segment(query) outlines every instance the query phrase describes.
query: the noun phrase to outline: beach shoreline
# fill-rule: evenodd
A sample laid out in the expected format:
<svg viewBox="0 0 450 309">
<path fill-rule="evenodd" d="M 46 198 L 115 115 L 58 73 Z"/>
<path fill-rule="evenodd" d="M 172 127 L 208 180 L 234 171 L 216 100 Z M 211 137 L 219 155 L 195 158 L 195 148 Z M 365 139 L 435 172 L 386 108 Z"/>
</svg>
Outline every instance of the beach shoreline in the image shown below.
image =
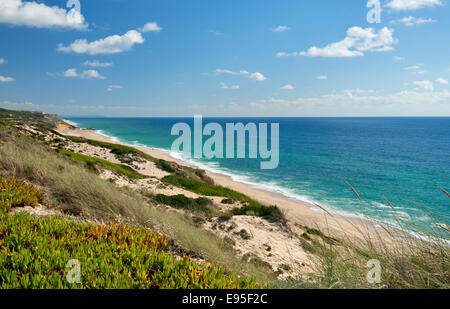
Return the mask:
<svg viewBox="0 0 450 309">
<path fill-rule="evenodd" d="M 213 172 L 206 169 L 206 174 L 213 179 L 215 184 L 240 192 L 261 203 L 269 206 L 276 205 L 283 213 L 290 222 L 294 224 L 316 228 L 337 237 L 348 237 L 360 239 L 364 238 L 366 233 L 373 234 L 386 234 L 385 229 L 382 228 L 378 222 L 356 215 L 352 216 L 332 213 L 319 205 L 305 202 L 286 195 L 280 192 L 275 192 L 254 186 L 250 184 L 233 179 L 230 175 L 222 174 L 218 172 Z M 177 163 L 181 165 L 196 167 L 195 164 L 182 159 L 173 157 L 166 151 L 148 146 L 140 145 L 131 145 L 93 129 L 83 129 L 76 127 L 76 123 L 64 120 L 66 123 L 59 127 L 58 132 L 62 134 L 77 137 L 111 143 L 121 144 L 131 146 L 155 158 Z M 67 123 L 71 126 L 69 129 Z"/>
</svg>

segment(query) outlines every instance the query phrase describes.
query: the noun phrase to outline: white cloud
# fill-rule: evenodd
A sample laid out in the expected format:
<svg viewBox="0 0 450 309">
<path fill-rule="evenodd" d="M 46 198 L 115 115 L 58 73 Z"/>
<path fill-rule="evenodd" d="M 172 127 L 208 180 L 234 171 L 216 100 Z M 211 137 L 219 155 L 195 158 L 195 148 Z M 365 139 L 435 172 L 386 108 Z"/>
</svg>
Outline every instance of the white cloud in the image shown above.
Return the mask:
<svg viewBox="0 0 450 309">
<path fill-rule="evenodd" d="M 276 32 L 282 32 L 286 31 L 291 30 L 291 27 L 287 26 L 284 26 L 280 25 L 275 28 L 271 30 L 273 31 Z"/>
<path fill-rule="evenodd" d="M 392 59 L 396 61 L 401 61 L 405 59 L 404 57 L 398 56 L 393 56 L 393 58 Z"/>
<path fill-rule="evenodd" d="M 147 32 L 159 32 L 164 29 L 162 28 L 155 22 L 148 22 L 150 23 L 146 23 L 143 27 L 139 29 L 141 33 L 142 32 L 144 33 Z"/>
<path fill-rule="evenodd" d="M 33 1 L 11 0 L 2 0 L 0 3 L 0 23 L 4 23 L 12 25 L 42 28 L 61 28 L 82 30 L 87 28 L 88 26 L 82 14 L 74 8 L 68 11 L 62 8 L 55 6 L 50 7 L 44 4 Z"/>
<path fill-rule="evenodd" d="M 57 50 L 59 51 L 68 53 L 73 52 L 79 54 L 88 54 L 92 55 L 103 54 L 112 54 L 119 53 L 130 50 L 135 44 L 141 44 L 145 41 L 140 32 L 135 30 L 131 30 L 123 35 L 114 35 L 88 43 L 86 39 L 79 39 L 75 41 L 68 46 L 64 46 L 61 42 L 58 46 Z"/>
<path fill-rule="evenodd" d="M 6 60 L 2 58 L 0 58 L 0 64 L 6 63 Z"/>
<path fill-rule="evenodd" d="M 238 75 L 248 75 L 251 73 L 245 70 L 240 70 L 239 72 L 231 71 L 233 70 L 223 69 L 217 69 L 212 72 L 221 74 Z"/>
<path fill-rule="evenodd" d="M 387 5 L 387 7 L 389 7 L 395 10 L 400 10 L 398 11 L 407 10 L 414 10 L 423 8 L 428 7 L 432 7 L 437 6 L 442 4 L 441 0 L 391 0 Z"/>
<path fill-rule="evenodd" d="M 289 84 L 286 85 L 280 88 L 282 90 L 292 90 L 294 89 L 293 85 Z"/>
<path fill-rule="evenodd" d="M 240 86 L 239 85 L 235 85 L 229 86 L 223 82 L 221 82 L 220 85 L 221 88 L 224 89 L 234 89 L 232 90 L 240 89 Z"/>
<path fill-rule="evenodd" d="M 327 115 L 420 115 L 432 115 L 442 110 L 444 105 L 447 112 L 450 112 L 450 91 L 431 92 L 427 91 L 403 91 L 385 94 L 376 94 L 372 91 L 368 90 L 355 89 L 331 93 L 313 97 L 302 97 L 292 100 L 270 97 L 261 101 L 249 103 L 249 106 L 259 110 L 264 109 L 266 115 L 269 111 L 272 115 Z"/>
<path fill-rule="evenodd" d="M 316 57 L 350 57 L 363 56 L 365 52 L 370 51 L 379 52 L 390 51 L 394 50 L 393 46 L 397 41 L 393 36 L 394 30 L 386 27 L 383 28 L 378 31 L 372 28 L 351 27 L 347 31 L 347 35 L 345 39 L 341 41 L 329 44 L 322 48 L 316 47 L 314 46 L 305 51 L 298 53 L 278 53 L 277 56 L 285 56 L 298 55 Z"/>
<path fill-rule="evenodd" d="M 406 17 L 405 17 L 401 19 L 393 21 L 391 22 L 394 23 L 401 23 L 405 25 L 406 26 L 411 26 L 415 25 L 428 23 L 432 23 L 436 22 L 436 20 L 429 18 L 426 19 L 418 17 L 420 18 L 418 18 L 412 16 Z"/>
<path fill-rule="evenodd" d="M 416 86 L 417 86 L 416 90 L 425 90 L 432 91 L 434 90 L 433 83 L 431 81 L 427 80 L 422 80 L 424 81 L 414 81 L 412 84 Z"/>
<path fill-rule="evenodd" d="M 419 65 L 414 65 L 403 68 L 406 70 L 416 70 L 420 69 L 423 65 L 421 64 L 417 64 Z"/>
<path fill-rule="evenodd" d="M 105 77 L 100 75 L 98 71 L 94 70 L 84 70 L 80 76 L 83 79 L 104 79 Z"/>
<path fill-rule="evenodd" d="M 107 91 L 113 91 L 115 89 L 123 89 L 123 86 L 119 85 L 110 85 L 107 87 Z"/>
<path fill-rule="evenodd" d="M 441 78 L 437 78 L 436 81 L 437 82 L 441 84 L 446 84 L 444 85 L 448 84 L 448 80 L 445 79 L 440 77 Z"/>
<path fill-rule="evenodd" d="M 213 71 L 214 73 L 225 74 L 236 75 L 239 73 L 226 69 L 217 69 Z"/>
<path fill-rule="evenodd" d="M 424 70 L 420 70 L 422 71 L 417 71 L 413 73 L 416 75 L 421 75 L 426 73 L 426 71 Z"/>
<path fill-rule="evenodd" d="M 79 74 L 75 68 L 71 68 L 62 73 L 64 77 L 68 77 L 72 78 L 73 77 L 78 77 L 82 79 L 104 79 L 105 77 L 100 75 L 98 71 L 94 70 L 86 70 Z"/>
<path fill-rule="evenodd" d="M 316 79 L 321 80 L 327 80 L 328 78 L 328 76 L 326 75 L 320 75 L 322 76 L 317 76 Z"/>
<path fill-rule="evenodd" d="M 267 79 L 263 74 L 258 72 L 252 73 L 246 70 L 241 70 L 238 72 L 226 69 L 216 69 L 212 72 L 220 74 L 239 75 L 249 75 L 249 78 L 253 80 L 260 81 L 264 81 Z"/>
<path fill-rule="evenodd" d="M 63 74 L 64 77 L 78 77 L 78 74 L 75 68 L 71 68 L 71 69 L 66 70 Z"/>
<path fill-rule="evenodd" d="M 264 81 L 268 79 L 261 73 L 257 72 L 254 73 L 249 76 L 250 79 L 258 81 Z"/>
<path fill-rule="evenodd" d="M 103 63 L 97 60 L 91 61 L 88 60 L 83 63 L 84 66 L 97 67 L 109 67 L 113 66 L 113 63 L 109 62 L 103 62 Z"/>
<path fill-rule="evenodd" d="M 14 78 L 10 77 L 5 77 L 0 75 L 0 82 L 11 82 L 15 81 Z"/>
</svg>

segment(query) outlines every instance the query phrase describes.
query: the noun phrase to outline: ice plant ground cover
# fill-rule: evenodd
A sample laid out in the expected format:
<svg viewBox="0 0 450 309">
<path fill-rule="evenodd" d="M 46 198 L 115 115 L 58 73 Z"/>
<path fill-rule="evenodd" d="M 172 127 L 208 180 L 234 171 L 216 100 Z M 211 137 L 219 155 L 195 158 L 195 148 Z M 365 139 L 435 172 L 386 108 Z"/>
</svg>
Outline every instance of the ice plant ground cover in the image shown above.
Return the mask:
<svg viewBox="0 0 450 309">
<path fill-rule="evenodd" d="M 99 225 L 87 223 L 80 223 L 55 217 L 38 219 L 24 213 L 18 213 L 12 216 L 0 211 L 0 288 L 87 288 L 91 289 L 104 288 L 215 288 L 221 289 L 238 288 L 255 288 L 254 282 L 227 272 L 224 268 L 195 262 L 188 257 L 184 257 L 178 260 L 165 251 L 169 242 L 167 238 L 157 233 L 141 228 L 115 224 L 107 225 Z M 80 264 L 80 283 L 70 283 L 66 278 L 71 269 L 66 267 L 68 261 L 76 259 Z"/>
<path fill-rule="evenodd" d="M 35 207 L 39 204 L 44 205 L 48 205 L 48 202 L 46 201 L 44 193 L 33 186 L 21 180 L 19 180 L 14 177 L 7 179 L 1 176 L 0 177 L 0 210 L 7 211 L 14 207 L 27 206 L 31 206 Z"/>
</svg>

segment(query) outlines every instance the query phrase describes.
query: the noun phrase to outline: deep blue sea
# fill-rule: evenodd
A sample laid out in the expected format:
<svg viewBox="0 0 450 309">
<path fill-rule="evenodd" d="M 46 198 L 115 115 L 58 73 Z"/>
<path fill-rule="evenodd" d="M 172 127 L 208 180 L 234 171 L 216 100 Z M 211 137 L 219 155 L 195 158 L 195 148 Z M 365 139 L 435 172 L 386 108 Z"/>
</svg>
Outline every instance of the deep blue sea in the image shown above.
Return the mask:
<svg viewBox="0 0 450 309">
<path fill-rule="evenodd" d="M 397 225 L 392 216 L 393 210 L 388 206 L 384 198 L 388 199 L 394 207 L 397 217 L 410 222 L 417 222 L 425 227 L 438 223 L 449 224 L 450 208 L 450 198 L 439 189 L 440 187 L 450 192 L 450 118 L 231 118 L 204 118 L 202 123 L 217 122 L 225 127 L 226 122 L 280 123 L 280 159 L 278 168 L 273 170 L 260 170 L 260 159 L 228 159 L 196 160 L 191 162 L 211 171 L 224 173 L 236 180 L 252 184 L 261 188 L 281 193 L 303 201 L 318 203 L 332 212 L 355 216 L 368 216 L 373 219 Z M 82 128 L 92 128 L 126 143 L 159 148 L 169 151 L 172 143 L 177 137 L 170 134 L 172 125 L 178 122 L 193 124 L 193 118 L 70 118 L 66 118 Z M 362 197 L 363 203 L 360 202 L 347 184 L 348 181 Z M 430 216 L 429 211 L 435 214 Z"/>
</svg>

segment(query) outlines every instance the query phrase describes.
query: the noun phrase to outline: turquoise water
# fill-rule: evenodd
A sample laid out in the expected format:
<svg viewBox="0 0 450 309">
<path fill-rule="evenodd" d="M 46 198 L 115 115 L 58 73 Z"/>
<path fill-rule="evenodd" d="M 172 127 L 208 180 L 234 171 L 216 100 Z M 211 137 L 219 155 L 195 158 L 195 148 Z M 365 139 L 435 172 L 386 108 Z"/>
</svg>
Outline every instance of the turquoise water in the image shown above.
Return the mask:
<svg viewBox="0 0 450 309">
<path fill-rule="evenodd" d="M 202 167 L 229 175 L 235 179 L 252 184 L 261 188 L 282 193 L 292 198 L 310 202 L 315 202 L 334 212 L 357 216 L 364 215 L 376 220 L 393 224 L 398 224 L 392 217 L 392 210 L 383 198 L 387 198 L 395 206 L 397 217 L 410 222 L 415 222 L 425 227 L 430 226 L 434 223 L 444 223 L 449 224 L 450 200 L 438 187 L 450 191 L 450 118 L 266 118 L 247 118 L 232 119 L 209 118 L 202 120 L 204 124 L 214 121 L 223 125 L 227 122 L 241 122 L 245 124 L 249 122 L 276 122 L 280 124 L 280 160 L 278 168 L 274 170 L 260 170 L 260 159 L 230 159 L 198 160 L 192 162 Z M 172 124 L 179 122 L 193 123 L 193 118 L 67 118 L 83 128 L 93 128 L 124 142 L 149 146 L 169 150 L 176 137 L 170 135 Z M 360 203 L 346 182 L 350 183 L 364 200 Z M 429 211 L 433 212 L 434 216 L 429 215 Z"/>
</svg>

